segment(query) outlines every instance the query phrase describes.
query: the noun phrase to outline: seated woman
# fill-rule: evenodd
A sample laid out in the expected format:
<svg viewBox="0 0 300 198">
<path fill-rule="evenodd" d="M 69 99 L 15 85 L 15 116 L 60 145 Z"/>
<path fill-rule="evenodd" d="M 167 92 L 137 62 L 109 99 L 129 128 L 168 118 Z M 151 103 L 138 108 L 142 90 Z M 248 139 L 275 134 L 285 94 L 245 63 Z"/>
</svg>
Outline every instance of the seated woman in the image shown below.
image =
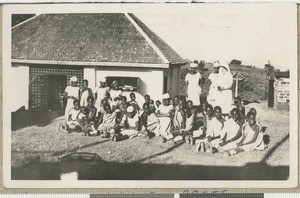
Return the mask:
<svg viewBox="0 0 300 198">
<path fill-rule="evenodd" d="M 74 107 L 70 109 L 68 116 L 68 120 L 66 124 L 66 129 L 69 133 L 72 132 L 73 132 L 79 129 L 80 127 L 78 120 L 78 116 L 80 113 L 81 112 L 80 107 L 80 101 L 78 99 L 74 99 L 73 103 Z"/>
<path fill-rule="evenodd" d="M 230 115 L 231 116 L 224 124 L 224 128 L 222 129 L 221 136 L 222 136 L 221 141 L 220 141 L 218 150 L 222 153 L 229 154 L 229 150 L 236 148 L 236 145 L 242 135 L 242 127 L 245 121 L 241 120 L 240 111 L 238 108 L 235 108 L 231 110 Z"/>
<path fill-rule="evenodd" d="M 237 142 L 237 146 L 235 150 L 229 154 L 231 154 L 231 155 L 244 151 L 260 150 L 264 150 L 266 147 L 266 146 L 263 140 L 263 133 L 260 126 L 256 121 L 256 117 L 254 113 L 250 111 L 250 112 L 247 113 L 247 119 L 248 121 L 243 125 L 242 130 L 242 137 L 241 137 L 239 142 Z"/>
</svg>

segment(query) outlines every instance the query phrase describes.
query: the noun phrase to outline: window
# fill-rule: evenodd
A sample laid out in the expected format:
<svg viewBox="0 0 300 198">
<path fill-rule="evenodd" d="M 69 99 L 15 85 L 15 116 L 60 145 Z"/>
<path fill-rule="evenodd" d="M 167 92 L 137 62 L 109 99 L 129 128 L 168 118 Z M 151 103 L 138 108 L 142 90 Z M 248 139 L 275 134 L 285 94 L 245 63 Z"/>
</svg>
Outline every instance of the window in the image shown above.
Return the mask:
<svg viewBox="0 0 300 198">
<path fill-rule="evenodd" d="M 108 87 L 109 85 L 110 87 L 112 83 L 115 79 L 118 83 L 120 88 L 125 91 L 125 90 L 132 91 L 137 91 L 139 86 L 139 83 L 140 79 L 136 77 L 119 77 L 109 76 L 111 77 L 106 77 Z"/>
</svg>

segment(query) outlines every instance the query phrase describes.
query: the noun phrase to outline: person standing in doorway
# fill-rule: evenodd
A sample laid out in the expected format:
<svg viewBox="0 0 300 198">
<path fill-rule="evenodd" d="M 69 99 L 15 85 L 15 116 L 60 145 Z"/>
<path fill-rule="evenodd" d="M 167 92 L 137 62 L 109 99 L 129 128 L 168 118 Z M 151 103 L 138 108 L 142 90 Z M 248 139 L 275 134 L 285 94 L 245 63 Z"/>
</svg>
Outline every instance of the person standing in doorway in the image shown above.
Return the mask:
<svg viewBox="0 0 300 198">
<path fill-rule="evenodd" d="M 70 82 L 68 86 L 66 87 L 65 91 L 64 96 L 67 100 L 67 104 L 65 110 L 65 120 L 67 123 L 69 116 L 69 112 L 73 107 L 73 102 L 75 99 L 79 99 L 79 87 L 77 86 L 78 80 L 76 76 L 74 76 L 70 78 Z"/>
<path fill-rule="evenodd" d="M 200 86 L 201 82 L 201 74 L 196 70 L 197 64 L 195 63 L 191 63 L 190 66 L 190 73 L 187 74 L 185 78 L 185 81 L 187 85 L 187 90 L 188 100 L 190 100 L 192 101 L 194 105 L 200 105 L 200 96 L 202 92 L 202 90 Z"/>
</svg>

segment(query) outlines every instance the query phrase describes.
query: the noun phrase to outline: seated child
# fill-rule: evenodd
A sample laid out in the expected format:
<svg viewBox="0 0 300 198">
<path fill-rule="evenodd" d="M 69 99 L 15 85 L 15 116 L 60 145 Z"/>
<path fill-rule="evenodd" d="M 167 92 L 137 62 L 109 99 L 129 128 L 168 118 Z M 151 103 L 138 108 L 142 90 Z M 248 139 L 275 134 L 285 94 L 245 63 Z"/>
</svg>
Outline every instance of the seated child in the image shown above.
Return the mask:
<svg viewBox="0 0 300 198">
<path fill-rule="evenodd" d="M 260 124 L 260 120 L 257 114 L 257 110 L 254 108 L 250 108 L 249 112 L 251 112 L 255 115 L 257 124 Z"/>
<path fill-rule="evenodd" d="M 96 110 L 98 110 L 98 117 L 97 115 L 99 121 L 100 118 L 101 120 L 101 118 L 105 112 L 105 111 L 103 107 L 104 105 L 109 104 L 107 99 L 102 99 L 100 103 L 100 108 Z"/>
<path fill-rule="evenodd" d="M 187 105 L 191 111 L 192 114 L 194 114 L 196 109 L 196 106 L 194 106 L 192 101 L 190 100 L 188 100 L 187 103 Z"/>
<path fill-rule="evenodd" d="M 209 104 L 206 109 L 206 139 L 197 141 L 198 145 L 197 149 L 196 147 L 197 152 L 200 148 L 202 153 L 203 152 L 205 151 L 213 153 L 215 149 L 212 149 L 218 147 L 219 143 L 221 139 L 221 132 L 224 125 L 225 120 L 222 116 L 222 111 L 221 107 L 217 106 L 212 111 L 213 107 Z"/>
<path fill-rule="evenodd" d="M 244 151 L 260 150 L 264 150 L 266 147 L 266 146 L 263 140 L 263 134 L 261 131 L 260 125 L 256 122 L 256 117 L 254 113 L 252 112 L 248 112 L 247 115 L 247 119 L 248 121 L 243 125 L 242 130 L 242 137 L 241 137 L 239 142 L 237 142 L 237 146 L 235 150 L 233 150 L 235 151 L 230 153 L 231 155 Z"/>
<path fill-rule="evenodd" d="M 185 123 L 184 128 L 180 130 L 180 131 L 184 138 L 185 136 L 185 141 L 191 144 L 193 144 L 193 137 L 194 121 L 194 115 L 191 109 L 188 106 L 183 109 L 185 118 Z"/>
<path fill-rule="evenodd" d="M 138 135 L 140 126 L 139 123 L 139 117 L 137 113 L 134 110 L 133 106 L 128 106 L 127 108 L 127 112 L 123 118 L 120 124 L 120 126 L 124 128 L 121 130 L 121 134 L 122 136 L 127 136 L 127 138 L 130 138 L 135 137 Z M 122 138 L 125 139 L 124 137 Z"/>
<path fill-rule="evenodd" d="M 184 129 L 185 127 L 185 119 L 184 110 L 183 110 L 185 105 L 184 105 L 182 100 L 178 100 L 178 105 L 175 107 L 173 119 L 173 131 L 180 130 L 180 129 Z"/>
<path fill-rule="evenodd" d="M 160 105 L 161 107 L 161 102 L 158 100 L 155 101 L 156 109 L 156 113 L 160 114 L 158 113 L 160 113 L 159 110 Z"/>
<path fill-rule="evenodd" d="M 147 93 L 144 97 L 145 101 L 145 103 L 148 103 L 149 105 L 150 101 L 150 97 Z"/>
<path fill-rule="evenodd" d="M 140 118 L 141 124 L 142 127 L 143 125 L 143 129 L 147 132 L 148 138 L 151 138 L 155 136 L 159 136 L 160 134 L 160 123 L 158 119 L 155 114 L 151 112 L 150 107 L 150 105 L 146 103 L 144 103 L 143 106 L 143 112 L 141 115 L 141 120 Z"/>
<path fill-rule="evenodd" d="M 230 120 L 229 118 L 226 122 L 225 120 L 224 126 L 221 132 L 221 141 L 220 141 L 218 150 L 222 153 L 224 153 L 228 155 L 229 151 L 230 150 L 236 148 L 236 145 L 242 135 L 242 127 L 244 123 L 240 116 L 240 110 L 237 108 L 235 108 L 231 110 L 230 115 Z"/>
<path fill-rule="evenodd" d="M 243 107 L 241 98 L 239 97 L 235 97 L 234 100 L 234 106 L 236 106 L 236 108 L 240 111 L 240 115 L 241 119 L 245 119 L 245 107 Z"/>
<path fill-rule="evenodd" d="M 94 98 L 93 96 L 89 96 L 87 99 L 87 107 L 83 111 L 86 116 L 82 118 L 81 119 L 79 115 L 79 117 L 80 121 L 79 121 L 82 131 L 86 134 L 88 134 L 90 132 L 94 131 L 95 134 L 96 132 L 96 117 L 97 109 L 94 105 Z"/>
<path fill-rule="evenodd" d="M 121 98 L 119 97 L 115 97 L 111 103 L 110 103 L 112 111 L 114 111 L 119 108 L 119 105 L 121 101 Z"/>
<path fill-rule="evenodd" d="M 79 124 L 77 120 L 78 119 L 78 115 L 79 115 L 81 111 L 80 110 L 80 101 L 77 99 L 76 98 L 73 102 L 73 105 L 74 107 L 70 109 L 67 123 L 66 124 L 66 129 L 69 133 L 70 132 L 76 131 L 76 129 L 80 128 Z"/>
<path fill-rule="evenodd" d="M 137 113 L 140 109 L 140 108 L 136 100 L 136 98 L 135 93 L 131 92 L 133 93 L 130 93 L 130 99 L 129 104 L 134 107 L 134 109 Z"/>
<path fill-rule="evenodd" d="M 117 109 L 114 111 L 112 111 L 110 105 L 107 104 L 103 106 L 103 107 L 105 111 L 101 120 L 99 120 L 99 123 L 98 130 L 102 138 L 103 137 L 110 137 L 110 133 L 114 133 L 115 132 L 114 130 L 116 126 L 116 118 L 117 114 L 119 111 L 119 109 Z"/>
<path fill-rule="evenodd" d="M 150 109 L 152 113 L 155 113 L 156 112 L 156 108 L 154 102 L 155 101 L 151 99 L 149 103 L 150 105 Z"/>
<path fill-rule="evenodd" d="M 177 94 L 174 98 L 174 107 L 177 108 L 175 107 L 179 105 L 179 96 Z"/>
</svg>

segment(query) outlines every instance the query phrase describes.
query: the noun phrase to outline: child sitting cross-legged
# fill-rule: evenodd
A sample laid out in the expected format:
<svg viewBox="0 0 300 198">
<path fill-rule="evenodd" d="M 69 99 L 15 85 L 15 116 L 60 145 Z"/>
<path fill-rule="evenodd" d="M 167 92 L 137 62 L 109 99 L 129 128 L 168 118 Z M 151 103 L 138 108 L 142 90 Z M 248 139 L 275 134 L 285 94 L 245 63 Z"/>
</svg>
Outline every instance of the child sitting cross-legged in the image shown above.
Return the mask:
<svg viewBox="0 0 300 198">
<path fill-rule="evenodd" d="M 77 99 L 76 98 L 73 102 L 74 107 L 70 109 L 69 113 L 68 120 L 66 123 L 66 129 L 69 133 L 71 132 L 80 131 L 80 126 L 78 120 L 78 116 L 80 113 L 81 112 L 80 107 L 80 101 Z"/>
<path fill-rule="evenodd" d="M 240 139 L 242 135 L 242 127 L 244 123 L 243 119 L 241 119 L 240 110 L 237 108 L 235 108 L 231 110 L 230 115 L 230 119 L 226 120 L 226 121 L 222 130 L 221 135 L 222 136 L 221 140 L 219 144 L 219 149 L 218 147 L 219 152 L 229 155 L 230 155 L 230 150 L 236 148 L 236 145 L 237 143 Z"/>
<path fill-rule="evenodd" d="M 109 104 L 105 104 L 103 107 L 105 112 L 103 115 L 104 116 L 100 119 L 99 120 L 98 130 L 101 137 L 106 138 L 111 137 L 111 133 L 115 133 L 118 127 L 116 124 L 116 118 L 117 114 L 119 111 L 119 109 L 117 109 L 114 111 L 112 111 L 110 106 Z"/>
<path fill-rule="evenodd" d="M 243 125 L 242 130 L 242 136 L 238 142 L 236 144 L 236 148 L 232 151 L 228 152 L 230 156 L 240 152 L 245 151 L 259 150 L 263 150 L 267 147 L 266 146 L 263 140 L 263 133 L 260 126 L 257 122 L 256 119 L 256 115 L 252 112 L 251 111 L 247 113 L 247 119 L 248 121 Z"/>
<path fill-rule="evenodd" d="M 213 111 L 213 107 L 211 105 L 207 105 L 206 110 L 206 137 L 205 139 L 196 141 L 198 145 L 196 149 L 198 151 L 205 152 L 214 153 L 219 146 L 219 143 L 221 139 L 221 132 L 223 128 L 225 120 L 222 115 L 222 111 L 221 107 L 217 106 L 216 106 Z"/>
<path fill-rule="evenodd" d="M 87 107 L 82 107 L 82 111 L 85 116 L 82 117 L 78 116 L 79 120 L 78 121 L 80 124 L 81 128 L 85 135 L 88 135 L 91 131 L 92 135 L 93 133 L 97 133 L 96 128 L 96 119 L 97 109 L 94 105 L 94 98 L 93 96 L 89 96 L 87 99 Z"/>
<path fill-rule="evenodd" d="M 127 108 L 127 112 L 123 117 L 121 122 L 120 124 L 121 128 L 122 126 L 121 133 L 117 135 L 116 140 L 117 141 L 124 140 L 124 139 L 136 137 L 139 133 L 140 129 L 139 117 L 137 113 L 137 112 L 134 111 L 134 107 L 132 106 L 128 106 Z"/>
</svg>

